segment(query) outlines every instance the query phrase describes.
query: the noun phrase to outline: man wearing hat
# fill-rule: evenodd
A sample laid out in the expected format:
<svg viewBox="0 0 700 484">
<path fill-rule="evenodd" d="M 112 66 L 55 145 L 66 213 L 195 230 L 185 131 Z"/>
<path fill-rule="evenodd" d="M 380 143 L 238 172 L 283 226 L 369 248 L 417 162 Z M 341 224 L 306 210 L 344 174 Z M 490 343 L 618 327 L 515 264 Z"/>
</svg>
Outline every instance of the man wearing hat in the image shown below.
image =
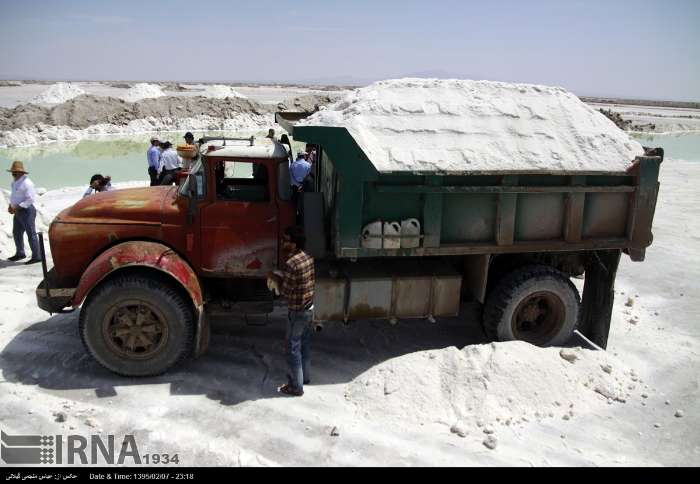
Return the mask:
<svg viewBox="0 0 700 484">
<path fill-rule="evenodd" d="M 35 228 L 36 210 L 34 206 L 36 195 L 34 184 L 28 177 L 23 165 L 22 161 L 14 161 L 9 171 L 15 180 L 12 184 L 11 191 L 10 203 L 8 207 L 8 212 L 14 215 L 13 224 L 13 233 L 16 250 L 16 254 L 8 259 L 10 261 L 17 261 L 26 258 L 23 237 L 26 231 L 32 254 L 31 259 L 25 264 L 32 264 L 40 261 L 38 246 L 38 240 Z"/>
<path fill-rule="evenodd" d="M 151 139 L 151 145 L 147 151 L 148 167 L 148 172 L 150 179 L 150 186 L 158 185 L 158 173 L 160 169 L 160 158 L 161 152 L 159 148 L 160 142 L 158 138 L 154 136 Z"/>
<path fill-rule="evenodd" d="M 194 151 L 195 155 L 191 158 L 187 157 L 188 158 L 183 158 L 182 162 L 182 168 L 185 170 L 189 170 L 192 164 L 197 160 L 198 156 L 197 151 L 198 153 L 198 148 L 194 141 L 194 136 L 192 132 L 187 132 L 184 137 L 187 146 L 195 146 Z"/>
</svg>

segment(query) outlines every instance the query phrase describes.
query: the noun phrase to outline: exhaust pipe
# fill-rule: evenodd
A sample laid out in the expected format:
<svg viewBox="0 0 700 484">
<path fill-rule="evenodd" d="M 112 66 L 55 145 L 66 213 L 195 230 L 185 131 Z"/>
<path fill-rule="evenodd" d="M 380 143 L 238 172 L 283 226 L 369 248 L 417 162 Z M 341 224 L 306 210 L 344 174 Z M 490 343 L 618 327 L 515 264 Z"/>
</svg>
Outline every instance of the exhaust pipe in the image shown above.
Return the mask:
<svg viewBox="0 0 700 484">
<path fill-rule="evenodd" d="M 315 332 L 320 333 L 323 329 L 324 328 L 323 323 L 314 323 L 314 325 L 313 327 Z"/>
</svg>

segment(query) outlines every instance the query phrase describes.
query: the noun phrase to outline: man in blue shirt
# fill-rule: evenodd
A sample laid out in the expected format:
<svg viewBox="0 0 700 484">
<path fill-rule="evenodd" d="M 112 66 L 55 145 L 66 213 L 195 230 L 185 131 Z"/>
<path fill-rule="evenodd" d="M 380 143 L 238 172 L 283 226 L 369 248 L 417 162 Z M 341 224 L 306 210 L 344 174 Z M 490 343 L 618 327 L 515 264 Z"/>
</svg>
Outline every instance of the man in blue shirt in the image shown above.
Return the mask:
<svg viewBox="0 0 700 484">
<path fill-rule="evenodd" d="M 303 151 L 299 151 L 297 155 L 297 159 L 291 163 L 289 168 L 290 174 L 290 179 L 292 186 L 292 202 L 296 209 L 296 218 L 298 223 L 301 223 L 300 217 L 303 210 L 302 204 L 303 204 L 302 192 L 309 189 L 309 184 L 307 180 L 311 170 L 312 166 L 306 159 L 307 153 Z"/>
<path fill-rule="evenodd" d="M 158 174 L 160 167 L 160 158 L 161 152 L 159 148 L 160 143 L 158 137 L 152 137 L 150 141 L 151 141 L 151 145 L 147 152 L 148 168 L 148 172 L 150 179 L 150 186 L 158 185 Z"/>
<path fill-rule="evenodd" d="M 304 184 L 304 181 L 309 174 L 312 164 L 305 160 L 306 153 L 302 151 L 297 153 L 297 158 L 290 166 L 290 176 L 292 185 L 298 189 L 302 188 Z"/>
</svg>

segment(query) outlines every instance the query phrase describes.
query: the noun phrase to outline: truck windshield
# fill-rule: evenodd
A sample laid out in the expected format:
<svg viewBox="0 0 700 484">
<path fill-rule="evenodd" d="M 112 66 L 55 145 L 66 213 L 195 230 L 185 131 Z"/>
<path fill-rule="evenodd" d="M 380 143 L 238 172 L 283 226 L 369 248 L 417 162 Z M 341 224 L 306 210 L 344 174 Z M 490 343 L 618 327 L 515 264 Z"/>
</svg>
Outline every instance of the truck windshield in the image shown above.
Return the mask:
<svg viewBox="0 0 700 484">
<path fill-rule="evenodd" d="M 197 198 L 202 198 L 205 194 L 204 172 L 202 162 L 201 160 L 197 160 L 190 170 L 190 174 L 194 176 L 194 180 L 196 180 L 196 185 L 195 190 Z M 193 177 L 188 177 L 185 182 L 181 186 L 179 192 L 181 196 L 189 197 L 190 189 L 190 184 Z"/>
</svg>

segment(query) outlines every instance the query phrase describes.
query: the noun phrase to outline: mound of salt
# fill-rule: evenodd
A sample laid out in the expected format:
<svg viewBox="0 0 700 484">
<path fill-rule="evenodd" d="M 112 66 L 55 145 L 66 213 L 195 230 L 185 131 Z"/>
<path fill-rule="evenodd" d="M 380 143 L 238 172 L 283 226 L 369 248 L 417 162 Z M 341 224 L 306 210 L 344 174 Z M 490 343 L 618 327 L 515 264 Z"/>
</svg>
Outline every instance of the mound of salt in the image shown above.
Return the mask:
<svg viewBox="0 0 700 484">
<path fill-rule="evenodd" d="M 241 94 L 234 90 L 231 86 L 221 85 L 208 85 L 205 89 L 203 95 L 209 98 L 223 99 L 228 97 L 235 98 L 245 98 L 245 96 Z"/>
<path fill-rule="evenodd" d="M 148 98 L 155 98 L 165 96 L 165 94 L 159 85 L 144 83 L 138 83 L 129 89 L 122 97 L 125 101 L 134 102 Z"/>
<path fill-rule="evenodd" d="M 76 85 L 71 83 L 57 83 L 52 85 L 39 95 L 33 98 L 30 102 L 34 104 L 60 104 L 81 95 L 86 94 L 85 91 Z"/>
<path fill-rule="evenodd" d="M 468 346 L 461 350 L 454 347 L 437 350 L 423 351 L 394 358 L 374 367 L 353 380 L 346 390 L 347 399 L 356 406 L 358 415 L 377 421 L 412 422 L 437 422 L 449 425 L 459 422 L 465 428 L 517 424 L 551 418 L 568 419 L 578 415 L 600 411 L 608 405 L 608 401 L 621 403 L 627 399 L 633 373 L 607 353 L 576 348 L 577 358 L 573 364 L 563 359 L 556 348 L 539 348 L 524 342 L 517 341 Z M 614 369 L 609 374 L 601 368 L 608 364 Z"/>
<path fill-rule="evenodd" d="M 562 88 L 486 81 L 419 79 L 399 79 L 382 81 L 350 92 L 346 97 L 303 121 L 299 125 L 345 127 L 380 172 L 405 171 L 451 172 L 504 171 L 552 172 L 573 171 L 617 172 L 626 170 L 637 155 L 643 155 L 643 148 L 603 115 L 586 105 L 573 94 Z"/>
</svg>

